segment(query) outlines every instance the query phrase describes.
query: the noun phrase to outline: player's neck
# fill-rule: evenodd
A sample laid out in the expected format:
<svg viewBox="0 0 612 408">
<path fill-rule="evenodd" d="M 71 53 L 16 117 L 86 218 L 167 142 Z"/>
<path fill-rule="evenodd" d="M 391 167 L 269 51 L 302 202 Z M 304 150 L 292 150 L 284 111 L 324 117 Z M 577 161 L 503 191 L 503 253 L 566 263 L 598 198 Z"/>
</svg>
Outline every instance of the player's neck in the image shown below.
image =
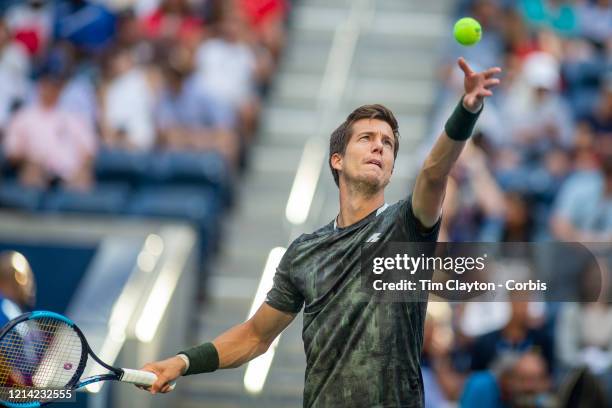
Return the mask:
<svg viewBox="0 0 612 408">
<path fill-rule="evenodd" d="M 369 196 L 341 189 L 339 194 L 340 200 L 340 211 L 336 221 L 337 221 L 337 226 L 342 228 L 347 227 L 360 221 L 385 203 L 384 194 L 384 190 L 382 189 L 374 195 Z"/>
</svg>

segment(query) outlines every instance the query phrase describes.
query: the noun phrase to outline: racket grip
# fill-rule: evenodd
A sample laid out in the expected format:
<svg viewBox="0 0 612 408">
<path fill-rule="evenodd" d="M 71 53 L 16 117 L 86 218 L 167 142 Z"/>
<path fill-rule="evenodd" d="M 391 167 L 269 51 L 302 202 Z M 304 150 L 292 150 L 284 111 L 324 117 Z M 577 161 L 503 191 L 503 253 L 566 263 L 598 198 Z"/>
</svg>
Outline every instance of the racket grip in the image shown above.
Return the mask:
<svg viewBox="0 0 612 408">
<path fill-rule="evenodd" d="M 121 377 L 121 381 L 139 385 L 148 386 L 153 385 L 157 380 L 157 376 L 153 373 L 148 371 L 138 370 L 123 368 L 123 376 Z M 177 384 L 175 382 L 170 382 L 170 390 L 173 390 Z"/>
</svg>

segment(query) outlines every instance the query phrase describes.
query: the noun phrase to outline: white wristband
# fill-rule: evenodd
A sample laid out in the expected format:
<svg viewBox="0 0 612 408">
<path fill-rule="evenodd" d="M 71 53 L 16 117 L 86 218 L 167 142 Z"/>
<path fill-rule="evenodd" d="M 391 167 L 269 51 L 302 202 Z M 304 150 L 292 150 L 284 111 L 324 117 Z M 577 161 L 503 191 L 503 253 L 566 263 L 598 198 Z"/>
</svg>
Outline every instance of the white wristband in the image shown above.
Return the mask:
<svg viewBox="0 0 612 408">
<path fill-rule="evenodd" d="M 186 373 L 189 368 L 190 364 L 189 358 L 184 354 L 177 354 L 177 357 L 181 358 L 184 362 L 185 362 L 186 366 L 184 370 L 181 374 L 182 374 Z"/>
</svg>

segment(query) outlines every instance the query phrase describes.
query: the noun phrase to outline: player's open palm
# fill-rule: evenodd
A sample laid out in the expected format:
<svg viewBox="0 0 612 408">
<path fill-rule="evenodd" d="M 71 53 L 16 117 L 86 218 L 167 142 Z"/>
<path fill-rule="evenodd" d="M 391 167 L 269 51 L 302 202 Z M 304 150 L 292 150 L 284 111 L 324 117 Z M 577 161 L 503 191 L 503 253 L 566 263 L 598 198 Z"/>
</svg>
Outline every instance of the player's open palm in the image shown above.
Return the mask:
<svg viewBox="0 0 612 408">
<path fill-rule="evenodd" d="M 154 372 L 158 378 L 156 382 L 150 387 L 147 388 L 139 387 L 147 390 L 153 394 L 160 393 L 166 393 L 172 391 L 174 388 L 173 384 L 176 379 L 181 376 L 185 367 L 185 362 L 178 357 L 173 357 L 168 359 L 156 362 L 149 363 L 143 366 L 140 370 Z"/>
<path fill-rule="evenodd" d="M 464 73 L 464 84 L 465 96 L 463 102 L 465 107 L 471 111 L 477 111 L 483 102 L 484 98 L 489 97 L 493 95 L 492 89 L 500 83 L 499 79 L 493 76 L 501 72 L 501 68 L 497 67 L 490 68 L 481 72 L 474 72 L 462 56 L 458 61 L 458 65 Z"/>
</svg>

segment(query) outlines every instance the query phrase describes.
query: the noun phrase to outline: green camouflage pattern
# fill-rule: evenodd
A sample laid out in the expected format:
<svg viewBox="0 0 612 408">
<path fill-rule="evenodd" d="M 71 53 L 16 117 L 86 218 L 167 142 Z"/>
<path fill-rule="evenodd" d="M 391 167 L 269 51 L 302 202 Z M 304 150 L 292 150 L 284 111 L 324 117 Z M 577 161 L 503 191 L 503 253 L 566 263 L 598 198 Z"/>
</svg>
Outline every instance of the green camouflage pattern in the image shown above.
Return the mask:
<svg viewBox="0 0 612 408">
<path fill-rule="evenodd" d="M 391 242 L 436 242 L 440 222 L 428 233 L 420 233 L 418 221 L 413 215 L 410 198 L 387 207 L 378 215 L 376 211 L 357 223 L 345 228 L 335 228 L 332 222 L 311 234 L 302 235 L 291 244 L 280 263 L 274 278 L 274 284 L 265 301 L 271 306 L 284 312 L 297 313 L 304 307 L 303 329 L 302 334 L 307 363 L 303 407 L 424 407 L 423 385 L 420 365 L 426 302 L 385 303 L 375 299 L 362 289 L 360 270 L 360 256 L 362 245 L 378 232 L 378 243 Z"/>
</svg>

